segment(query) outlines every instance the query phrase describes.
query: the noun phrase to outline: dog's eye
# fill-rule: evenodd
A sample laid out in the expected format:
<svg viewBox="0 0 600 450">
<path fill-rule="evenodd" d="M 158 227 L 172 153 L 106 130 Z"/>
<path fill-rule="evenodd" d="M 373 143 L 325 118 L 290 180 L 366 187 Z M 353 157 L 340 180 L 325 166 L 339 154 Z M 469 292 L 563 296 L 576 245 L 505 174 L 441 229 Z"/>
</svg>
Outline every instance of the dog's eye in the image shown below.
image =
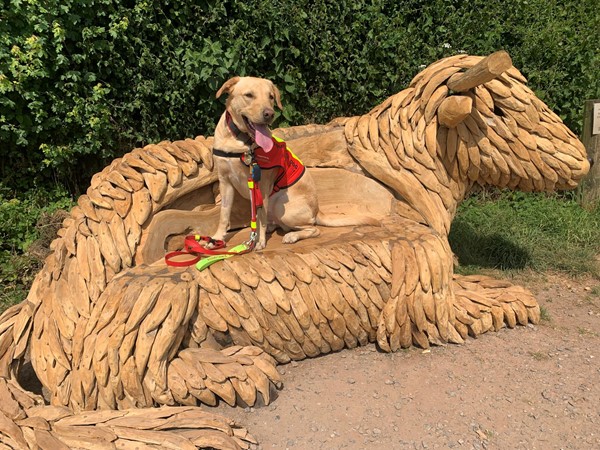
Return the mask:
<svg viewBox="0 0 600 450">
<path fill-rule="evenodd" d="M 250 99 L 254 98 L 254 94 L 252 92 L 248 92 L 244 94 L 245 97 Z"/>
<path fill-rule="evenodd" d="M 270 100 L 274 100 L 274 95 L 272 94 L 270 94 Z"/>
</svg>

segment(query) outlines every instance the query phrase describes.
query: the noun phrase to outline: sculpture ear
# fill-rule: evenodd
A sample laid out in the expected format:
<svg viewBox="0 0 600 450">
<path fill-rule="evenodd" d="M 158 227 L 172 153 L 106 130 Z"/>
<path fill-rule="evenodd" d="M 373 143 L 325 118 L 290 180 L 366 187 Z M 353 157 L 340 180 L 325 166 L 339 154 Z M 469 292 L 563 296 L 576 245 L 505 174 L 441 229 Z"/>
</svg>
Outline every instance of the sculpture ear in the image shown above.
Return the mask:
<svg viewBox="0 0 600 450">
<path fill-rule="evenodd" d="M 276 105 L 280 108 L 278 109 L 283 110 L 283 107 L 281 103 L 280 91 L 279 90 L 275 84 L 273 84 L 273 92 L 275 97 Z"/>
<path fill-rule="evenodd" d="M 216 94 L 216 98 L 219 98 L 224 92 L 229 94 L 230 93 L 232 88 L 237 84 L 240 79 L 239 75 L 235 77 L 231 78 L 225 82 L 217 92 Z"/>
</svg>

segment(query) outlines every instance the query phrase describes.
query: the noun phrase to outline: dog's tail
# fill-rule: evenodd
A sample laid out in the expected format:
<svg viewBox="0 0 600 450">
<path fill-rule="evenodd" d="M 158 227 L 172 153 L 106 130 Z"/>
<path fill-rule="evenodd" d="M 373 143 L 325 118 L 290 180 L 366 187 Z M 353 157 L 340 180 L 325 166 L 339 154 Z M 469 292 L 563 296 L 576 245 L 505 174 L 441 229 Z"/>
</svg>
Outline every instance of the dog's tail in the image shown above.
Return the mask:
<svg viewBox="0 0 600 450">
<path fill-rule="evenodd" d="M 360 225 L 368 225 L 379 226 L 381 225 L 381 221 L 372 217 L 366 216 L 356 216 L 340 214 L 325 214 L 319 211 L 316 218 L 316 224 L 318 225 L 330 227 L 355 226 Z"/>
</svg>

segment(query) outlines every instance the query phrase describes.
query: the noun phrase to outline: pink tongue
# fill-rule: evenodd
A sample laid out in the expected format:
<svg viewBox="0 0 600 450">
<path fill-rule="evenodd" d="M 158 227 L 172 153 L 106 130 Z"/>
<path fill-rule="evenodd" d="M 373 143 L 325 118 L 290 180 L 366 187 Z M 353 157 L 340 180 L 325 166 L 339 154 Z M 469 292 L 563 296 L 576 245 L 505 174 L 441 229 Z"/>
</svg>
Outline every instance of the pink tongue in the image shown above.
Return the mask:
<svg viewBox="0 0 600 450">
<path fill-rule="evenodd" d="M 270 152 L 273 146 L 273 143 L 271 138 L 271 134 L 269 129 L 263 125 L 253 124 L 255 128 L 255 140 L 257 145 L 263 148 L 266 153 Z"/>
</svg>

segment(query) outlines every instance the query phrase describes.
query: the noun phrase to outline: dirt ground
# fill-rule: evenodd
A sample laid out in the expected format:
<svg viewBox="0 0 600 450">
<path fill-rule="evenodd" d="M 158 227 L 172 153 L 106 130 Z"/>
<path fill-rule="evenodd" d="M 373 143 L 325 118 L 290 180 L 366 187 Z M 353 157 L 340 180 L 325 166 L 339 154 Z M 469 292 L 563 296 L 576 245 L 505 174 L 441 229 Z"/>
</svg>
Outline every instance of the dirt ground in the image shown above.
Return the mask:
<svg viewBox="0 0 600 450">
<path fill-rule="evenodd" d="M 273 404 L 260 408 L 232 408 L 226 405 L 219 406 L 216 411 L 247 427 L 260 444 L 258 449 L 367 449 L 372 450 L 387 449 L 600 449 L 600 282 L 589 279 L 570 279 L 562 275 L 527 275 L 512 280 L 531 289 L 545 310 L 541 324 L 492 332 L 461 345 L 436 346 L 429 351 L 412 349 L 392 354 L 379 353 L 374 345 L 280 366 L 285 386 Z"/>
</svg>

